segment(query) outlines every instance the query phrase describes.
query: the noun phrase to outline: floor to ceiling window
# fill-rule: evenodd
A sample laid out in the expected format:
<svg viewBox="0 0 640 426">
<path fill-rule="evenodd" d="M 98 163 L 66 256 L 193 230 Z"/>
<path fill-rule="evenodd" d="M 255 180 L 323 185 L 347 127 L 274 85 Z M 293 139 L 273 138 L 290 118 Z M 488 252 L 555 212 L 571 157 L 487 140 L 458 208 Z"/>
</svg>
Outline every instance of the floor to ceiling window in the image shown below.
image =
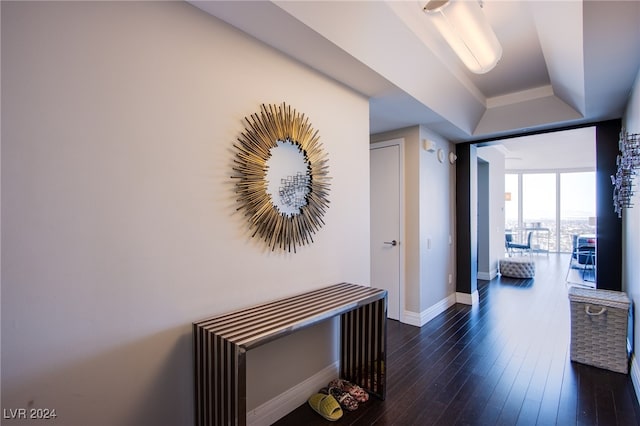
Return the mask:
<svg viewBox="0 0 640 426">
<path fill-rule="evenodd" d="M 533 250 L 570 253 L 573 247 L 572 235 L 596 234 L 595 224 L 596 208 L 596 151 L 595 146 L 596 134 L 595 127 L 582 127 L 578 128 L 506 139 L 501 142 L 498 150 L 504 154 L 504 183 L 505 187 L 504 208 L 506 238 L 512 238 L 525 243 L 528 232 L 532 232 L 532 246 Z"/>
<path fill-rule="evenodd" d="M 556 175 L 552 173 L 529 173 L 522 175 L 522 218 L 525 230 L 528 232 L 534 232 L 532 242 L 532 248 L 535 250 L 544 250 L 552 252 L 557 251 L 557 245 L 555 236 L 557 232 L 556 226 L 557 222 L 556 207 Z"/>
<path fill-rule="evenodd" d="M 505 174 L 505 229 L 516 229 L 522 221 L 520 214 L 521 208 L 519 207 L 520 203 L 519 202 L 520 182 L 518 174 Z"/>
<path fill-rule="evenodd" d="M 531 172 L 509 173 L 505 174 L 505 228 L 513 230 L 517 238 L 524 242 L 529 231 L 533 233 L 532 244 L 534 250 L 557 252 L 572 252 L 572 235 L 595 234 L 595 172 L 591 171 L 585 172 L 557 171 L 552 173 L 535 173 Z"/>
<path fill-rule="evenodd" d="M 595 172 L 576 172 L 572 173 L 560 173 L 560 221 L 561 225 L 559 238 L 561 251 L 568 252 L 572 249 L 572 235 L 595 234 L 596 217 L 596 185 Z"/>
</svg>

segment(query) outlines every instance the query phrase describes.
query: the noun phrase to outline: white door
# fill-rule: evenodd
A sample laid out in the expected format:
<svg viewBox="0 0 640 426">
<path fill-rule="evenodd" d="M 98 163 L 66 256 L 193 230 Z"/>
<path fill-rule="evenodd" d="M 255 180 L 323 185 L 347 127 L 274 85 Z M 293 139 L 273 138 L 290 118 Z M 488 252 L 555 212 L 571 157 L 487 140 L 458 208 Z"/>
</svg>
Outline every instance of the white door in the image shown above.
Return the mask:
<svg viewBox="0 0 640 426">
<path fill-rule="evenodd" d="M 388 293 L 388 317 L 400 321 L 401 303 L 401 239 L 401 171 L 402 139 L 370 145 L 371 225 L 371 287 L 386 289 Z"/>
</svg>

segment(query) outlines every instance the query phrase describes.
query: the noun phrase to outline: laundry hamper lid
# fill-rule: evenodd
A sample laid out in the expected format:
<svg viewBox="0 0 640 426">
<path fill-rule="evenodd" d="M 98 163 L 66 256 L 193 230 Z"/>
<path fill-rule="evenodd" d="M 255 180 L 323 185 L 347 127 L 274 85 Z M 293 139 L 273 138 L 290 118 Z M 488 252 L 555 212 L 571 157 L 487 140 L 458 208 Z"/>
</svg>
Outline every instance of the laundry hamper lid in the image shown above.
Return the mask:
<svg viewBox="0 0 640 426">
<path fill-rule="evenodd" d="M 581 288 L 573 286 L 569 288 L 569 300 L 571 301 L 587 303 L 622 309 L 628 309 L 630 301 L 625 292 L 606 290 Z"/>
</svg>

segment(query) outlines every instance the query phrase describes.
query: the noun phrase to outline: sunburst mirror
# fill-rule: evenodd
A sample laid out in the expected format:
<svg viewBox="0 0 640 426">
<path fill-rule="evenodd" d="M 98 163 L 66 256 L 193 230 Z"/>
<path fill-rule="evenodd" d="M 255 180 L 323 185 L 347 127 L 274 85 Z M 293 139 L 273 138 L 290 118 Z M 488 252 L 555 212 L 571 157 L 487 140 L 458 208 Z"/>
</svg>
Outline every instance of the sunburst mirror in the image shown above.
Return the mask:
<svg viewBox="0 0 640 426">
<path fill-rule="evenodd" d="M 313 242 L 313 236 L 324 224 L 323 217 L 328 207 L 329 182 L 327 157 L 319 140 L 318 131 L 313 129 L 307 117 L 284 103 L 280 105 L 262 105 L 260 112 L 245 118 L 246 126 L 234 146 L 236 150 L 233 169 L 237 180 L 235 186 L 240 210 L 246 215 L 253 238 L 257 236 L 265 241 L 272 250 L 276 249 L 296 252 L 297 247 Z"/>
</svg>

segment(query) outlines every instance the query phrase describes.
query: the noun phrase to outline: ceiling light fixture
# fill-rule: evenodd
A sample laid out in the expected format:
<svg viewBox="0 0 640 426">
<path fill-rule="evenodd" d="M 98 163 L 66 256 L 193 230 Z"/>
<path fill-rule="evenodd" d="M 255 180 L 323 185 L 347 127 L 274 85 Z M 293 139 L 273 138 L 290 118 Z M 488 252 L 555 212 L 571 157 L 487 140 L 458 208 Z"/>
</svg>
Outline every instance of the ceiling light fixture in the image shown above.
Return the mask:
<svg viewBox="0 0 640 426">
<path fill-rule="evenodd" d="M 469 70 L 477 74 L 483 74 L 493 69 L 502 56 L 502 47 L 482 11 L 480 2 L 472 0 L 429 0 L 423 8 L 424 12 L 429 16 L 440 33 Z"/>
</svg>

